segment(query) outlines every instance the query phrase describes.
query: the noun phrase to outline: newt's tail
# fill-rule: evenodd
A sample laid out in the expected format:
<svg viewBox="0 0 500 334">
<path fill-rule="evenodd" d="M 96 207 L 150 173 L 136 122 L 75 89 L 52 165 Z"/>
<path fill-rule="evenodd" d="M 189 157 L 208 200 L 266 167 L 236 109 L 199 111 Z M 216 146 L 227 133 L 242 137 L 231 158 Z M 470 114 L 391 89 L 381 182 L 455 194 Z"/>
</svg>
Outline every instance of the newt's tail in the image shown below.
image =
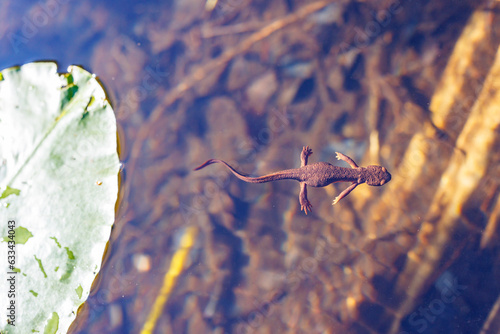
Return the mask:
<svg viewBox="0 0 500 334">
<path fill-rule="evenodd" d="M 204 168 L 209 165 L 216 163 L 222 163 L 229 167 L 232 171 L 233 169 L 230 165 L 225 162 L 221 160 L 215 159 L 210 159 L 206 161 L 206 162 L 192 170 L 196 171 Z"/>
<path fill-rule="evenodd" d="M 246 176 L 237 171 L 231 166 L 223 160 L 215 159 L 210 159 L 198 167 L 194 169 L 195 171 L 204 168 L 209 165 L 216 163 L 221 163 L 225 165 L 236 177 L 246 182 L 253 183 L 263 183 L 277 180 L 288 179 L 292 179 L 299 180 L 299 178 L 292 174 L 293 170 L 286 170 L 259 177 L 252 177 Z"/>
<path fill-rule="evenodd" d="M 248 182 L 252 182 L 252 181 L 248 179 L 255 179 L 250 177 L 249 177 L 237 171 L 231 166 L 229 164 L 222 160 L 216 159 L 209 159 L 204 163 L 193 170 L 196 171 L 202 169 L 209 165 L 216 163 L 220 163 L 224 164 L 227 168 L 229 168 L 234 175 L 243 180 Z"/>
</svg>

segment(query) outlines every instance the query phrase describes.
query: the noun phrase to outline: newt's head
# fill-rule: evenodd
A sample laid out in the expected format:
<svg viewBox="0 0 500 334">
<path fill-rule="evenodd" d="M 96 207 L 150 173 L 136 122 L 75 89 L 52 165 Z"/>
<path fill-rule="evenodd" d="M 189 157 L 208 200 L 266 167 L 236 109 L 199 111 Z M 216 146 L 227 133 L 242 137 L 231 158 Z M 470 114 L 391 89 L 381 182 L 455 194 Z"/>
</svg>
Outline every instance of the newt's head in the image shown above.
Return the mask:
<svg viewBox="0 0 500 334">
<path fill-rule="evenodd" d="M 375 165 L 370 165 L 366 167 L 367 172 L 365 178 L 367 184 L 373 186 L 381 186 L 385 184 L 391 180 L 391 175 L 387 170 L 386 168 L 381 166 Z"/>
</svg>

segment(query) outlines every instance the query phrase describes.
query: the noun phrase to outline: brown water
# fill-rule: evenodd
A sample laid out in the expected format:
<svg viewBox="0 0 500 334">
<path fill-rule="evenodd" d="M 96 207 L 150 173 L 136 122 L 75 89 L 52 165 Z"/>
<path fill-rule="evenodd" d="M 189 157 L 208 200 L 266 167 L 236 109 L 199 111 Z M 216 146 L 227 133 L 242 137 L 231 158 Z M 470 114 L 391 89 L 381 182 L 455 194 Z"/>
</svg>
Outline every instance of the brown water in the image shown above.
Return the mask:
<svg viewBox="0 0 500 334">
<path fill-rule="evenodd" d="M 156 323 L 154 333 L 459 333 L 496 333 L 499 255 L 498 242 L 500 159 L 498 109 L 500 25 L 498 2 L 476 1 L 282 1 L 218 0 L 211 9 L 202 1 L 3 1 L 0 5 L 0 68 L 46 59 L 57 60 L 61 71 L 76 63 L 97 74 L 106 88 L 118 119 L 124 170 L 117 218 L 103 267 L 93 292 L 74 325 L 74 333 L 138 333 L 144 327 L 187 227 L 196 227 L 195 243 L 187 252 L 187 257 Z M 389 184 L 377 188 L 361 185 L 333 208 L 330 202 L 349 184 L 343 183 L 307 191 L 314 210 L 307 216 L 300 212 L 298 182 L 286 181 L 259 185 L 242 183 L 217 164 L 194 173 L 192 169 L 210 158 L 225 159 L 241 171 L 255 176 L 300 166 L 300 150 L 307 144 L 314 150 L 309 162 L 325 161 L 348 167 L 335 159 L 335 150 L 348 155 L 360 165 L 381 164 L 394 176 Z"/>
</svg>

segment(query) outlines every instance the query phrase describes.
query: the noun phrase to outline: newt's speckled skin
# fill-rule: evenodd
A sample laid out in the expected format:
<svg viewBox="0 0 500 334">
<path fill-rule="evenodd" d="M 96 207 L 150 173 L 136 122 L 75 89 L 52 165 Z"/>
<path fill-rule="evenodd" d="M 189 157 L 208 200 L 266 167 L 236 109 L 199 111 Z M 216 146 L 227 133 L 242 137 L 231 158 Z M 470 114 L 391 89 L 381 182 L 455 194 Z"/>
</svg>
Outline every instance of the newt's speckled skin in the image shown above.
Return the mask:
<svg viewBox="0 0 500 334">
<path fill-rule="evenodd" d="M 391 175 L 384 167 L 376 165 L 372 165 L 365 167 L 360 167 L 349 157 L 341 153 L 336 152 L 337 159 L 346 161 L 352 168 L 334 166 L 326 162 L 320 162 L 308 165 L 308 157 L 312 154 L 312 150 L 306 145 L 301 152 L 301 168 L 285 170 L 259 177 L 248 177 L 241 174 L 224 161 L 216 159 L 211 159 L 193 170 L 199 170 L 213 163 L 221 163 L 227 166 L 236 177 L 246 182 L 255 183 L 262 183 L 286 179 L 292 179 L 300 182 L 300 188 L 299 201 L 302 209 L 307 215 L 308 211 L 312 211 L 312 206 L 307 198 L 307 185 L 315 187 L 323 187 L 336 182 L 351 182 L 353 183 L 338 196 L 334 200 L 332 204 L 335 204 L 346 196 L 360 184 L 365 183 L 372 186 L 381 186 L 391 180 Z"/>
</svg>

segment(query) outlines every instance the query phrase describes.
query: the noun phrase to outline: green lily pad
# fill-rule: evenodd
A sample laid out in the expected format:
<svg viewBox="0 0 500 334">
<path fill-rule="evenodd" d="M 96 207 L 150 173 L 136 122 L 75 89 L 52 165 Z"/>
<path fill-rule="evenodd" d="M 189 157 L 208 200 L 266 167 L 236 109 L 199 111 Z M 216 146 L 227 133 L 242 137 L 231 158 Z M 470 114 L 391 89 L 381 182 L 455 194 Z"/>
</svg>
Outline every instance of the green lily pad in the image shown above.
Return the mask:
<svg viewBox="0 0 500 334">
<path fill-rule="evenodd" d="M 99 269 L 115 216 L 115 204 L 117 199 L 119 162 L 117 151 L 116 119 L 102 87 L 92 74 L 77 66 L 69 66 L 68 73 L 58 74 L 56 63 L 32 63 L 0 71 L 0 195 L 0 285 L 0 310 L 0 333 L 65 333 L 76 316 L 78 308 L 88 297 L 91 285 Z M 11 319 L 15 321 L 15 328 L 6 322 Z"/>
</svg>

